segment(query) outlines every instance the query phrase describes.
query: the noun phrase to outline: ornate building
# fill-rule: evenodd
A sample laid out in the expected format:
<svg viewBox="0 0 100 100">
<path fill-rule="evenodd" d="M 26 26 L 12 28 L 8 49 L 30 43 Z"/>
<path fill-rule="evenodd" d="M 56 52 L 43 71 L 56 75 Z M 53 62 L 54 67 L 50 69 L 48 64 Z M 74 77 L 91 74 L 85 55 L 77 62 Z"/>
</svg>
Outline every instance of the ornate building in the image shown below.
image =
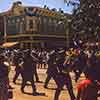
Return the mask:
<svg viewBox="0 0 100 100">
<path fill-rule="evenodd" d="M 39 46 L 46 47 L 66 47 L 66 44 L 68 47 L 68 43 L 69 39 L 68 36 L 69 36 L 67 25 L 68 24 L 66 18 L 67 18 L 64 14 L 59 12 L 53 11 L 43 8 L 35 7 L 31 7 L 23 6 L 21 2 L 14 2 L 12 8 L 7 12 L 1 13 L 0 16 L 4 17 L 3 20 L 4 24 L 6 23 L 6 40 L 9 41 L 16 41 L 20 43 L 20 46 L 21 48 L 26 47 L 26 48 L 29 47 L 29 48 L 37 45 Z M 5 25 L 2 24 L 1 26 L 3 27 Z M 1 27 L 0 30 L 1 32 Z M 56 42 L 53 42 L 54 41 Z"/>
</svg>

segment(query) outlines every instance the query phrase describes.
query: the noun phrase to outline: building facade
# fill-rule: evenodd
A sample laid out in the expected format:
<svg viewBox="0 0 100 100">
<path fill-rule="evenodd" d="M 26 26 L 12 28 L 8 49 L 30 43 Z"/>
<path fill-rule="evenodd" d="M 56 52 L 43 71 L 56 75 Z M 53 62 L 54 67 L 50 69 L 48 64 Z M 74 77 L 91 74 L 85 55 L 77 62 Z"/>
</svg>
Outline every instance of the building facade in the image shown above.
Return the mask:
<svg viewBox="0 0 100 100">
<path fill-rule="evenodd" d="M 68 30 L 66 26 L 67 22 L 65 19 L 65 15 L 62 13 L 57 12 L 53 11 L 43 8 L 35 7 L 31 7 L 23 6 L 21 2 L 15 2 L 12 7 L 10 11 L 6 12 L 1 14 L 1 16 L 4 16 L 5 18 L 2 23 L 6 23 L 6 35 L 7 41 L 16 41 L 20 43 L 20 47 L 23 48 L 23 47 L 27 47 L 31 48 L 35 46 L 35 45 L 47 47 L 66 47 L 66 44 L 68 47 L 68 37 L 69 35 Z M 0 25 L 2 28 L 0 29 L 4 29 L 3 25 L 4 24 Z M 67 39 L 66 37 L 67 35 Z M 54 41 L 56 42 L 53 42 Z"/>
</svg>

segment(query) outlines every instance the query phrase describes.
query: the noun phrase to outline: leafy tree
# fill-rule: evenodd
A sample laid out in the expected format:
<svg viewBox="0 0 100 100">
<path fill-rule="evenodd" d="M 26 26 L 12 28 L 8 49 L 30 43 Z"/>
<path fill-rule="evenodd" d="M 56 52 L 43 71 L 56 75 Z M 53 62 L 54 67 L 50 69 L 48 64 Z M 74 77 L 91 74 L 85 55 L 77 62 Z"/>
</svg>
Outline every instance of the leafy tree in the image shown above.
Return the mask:
<svg viewBox="0 0 100 100">
<path fill-rule="evenodd" d="M 100 40 L 100 0 L 68 0 L 70 1 L 66 0 L 65 0 L 68 5 L 72 5 L 74 9 L 73 10 L 72 16 L 73 16 L 72 20 L 71 21 L 71 25 L 70 29 L 71 27 L 71 32 L 78 34 L 78 33 L 82 33 L 89 38 L 90 36 L 91 38 L 94 37 L 92 38 L 97 37 L 95 38 Z"/>
</svg>

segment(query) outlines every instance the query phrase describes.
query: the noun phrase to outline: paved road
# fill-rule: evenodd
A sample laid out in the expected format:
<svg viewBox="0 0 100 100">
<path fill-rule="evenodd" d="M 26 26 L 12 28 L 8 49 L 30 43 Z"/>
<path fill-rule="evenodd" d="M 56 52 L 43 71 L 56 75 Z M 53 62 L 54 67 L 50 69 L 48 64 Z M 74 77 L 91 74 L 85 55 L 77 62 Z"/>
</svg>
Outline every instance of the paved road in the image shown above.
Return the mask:
<svg viewBox="0 0 100 100">
<path fill-rule="evenodd" d="M 45 70 L 41 69 L 43 70 L 38 70 L 39 75 L 39 79 L 43 82 L 41 83 L 36 83 L 37 91 L 40 93 L 45 93 L 45 95 L 37 96 L 33 96 L 29 94 L 25 94 L 21 93 L 20 88 L 21 84 L 20 86 L 21 82 L 21 77 L 18 78 L 17 83 L 16 85 L 12 83 L 12 79 L 14 75 L 14 69 L 13 67 L 10 73 L 10 84 L 13 85 L 11 86 L 15 88 L 13 90 L 14 96 L 12 100 L 53 100 L 55 90 L 54 90 L 56 86 L 54 81 L 52 80 L 50 81 L 49 88 L 52 88 L 50 89 L 44 89 L 43 87 L 44 81 L 46 77 L 46 73 L 45 75 L 46 70 Z M 64 87 L 64 89 L 61 93 L 60 98 L 59 100 L 70 100 L 69 97 L 67 89 Z M 33 92 L 32 91 L 32 89 L 30 85 L 29 85 L 25 87 L 25 91 L 29 93 Z M 75 83 L 73 80 L 74 90 L 75 94 L 76 92 L 76 88 Z M 73 74 L 71 74 L 71 75 L 73 79 Z M 84 78 L 83 75 L 81 79 Z"/>
</svg>

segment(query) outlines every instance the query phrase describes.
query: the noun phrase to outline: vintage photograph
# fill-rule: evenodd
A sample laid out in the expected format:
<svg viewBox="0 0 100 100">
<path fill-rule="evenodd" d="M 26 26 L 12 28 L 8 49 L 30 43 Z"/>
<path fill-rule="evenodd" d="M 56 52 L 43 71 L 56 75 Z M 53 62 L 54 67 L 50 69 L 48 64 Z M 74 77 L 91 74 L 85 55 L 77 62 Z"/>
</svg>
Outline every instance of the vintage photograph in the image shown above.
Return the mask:
<svg viewBox="0 0 100 100">
<path fill-rule="evenodd" d="M 100 0 L 0 0 L 0 100 L 100 100 Z"/>
</svg>

